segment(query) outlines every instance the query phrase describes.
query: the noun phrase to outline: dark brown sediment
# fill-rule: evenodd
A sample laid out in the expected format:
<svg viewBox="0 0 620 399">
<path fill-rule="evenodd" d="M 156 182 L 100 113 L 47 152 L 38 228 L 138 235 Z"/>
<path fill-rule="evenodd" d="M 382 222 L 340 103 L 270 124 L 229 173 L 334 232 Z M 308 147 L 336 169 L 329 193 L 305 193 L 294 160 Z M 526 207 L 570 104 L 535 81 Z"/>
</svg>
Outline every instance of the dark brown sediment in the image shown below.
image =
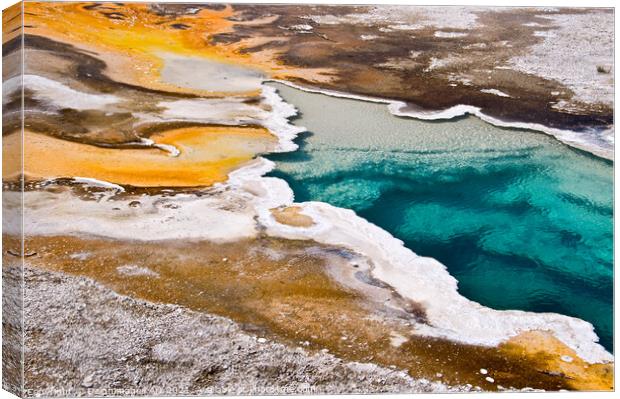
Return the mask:
<svg viewBox="0 0 620 399">
<path fill-rule="evenodd" d="M 550 21 L 539 16 L 541 10 L 528 8 L 495 9 L 477 12 L 479 26 L 469 29 L 449 29 L 450 32 L 465 33 L 464 37 L 436 37 L 435 33 L 442 29 L 427 27 L 413 31 L 403 30 L 383 31 L 390 23 L 354 23 L 320 24 L 301 17 L 311 15 L 342 15 L 347 13 L 367 11 L 365 7 L 358 8 L 327 6 L 267 6 L 235 5 L 244 21 L 261 18 L 266 15 L 278 15 L 277 23 L 259 25 L 245 24 L 235 25 L 236 39 L 264 37 L 283 38 L 243 49 L 247 52 L 258 52 L 269 49 L 278 52 L 280 62 L 298 68 L 325 68 L 333 70 L 333 81 L 321 81 L 300 78 L 292 79 L 298 83 L 355 94 L 407 102 L 429 110 L 440 110 L 462 104 L 480 107 L 485 114 L 510 122 L 539 123 L 549 127 L 578 131 L 590 128 L 604 128 L 613 124 L 613 109 L 603 104 L 583 104 L 580 113 L 568 112 L 552 108 L 553 104 L 561 100 L 570 100 L 573 93 L 561 83 L 505 66 L 510 58 L 527 52 L 529 47 L 543 40 L 533 34 L 537 31 L 545 31 L 555 28 Z M 283 33 L 282 26 L 294 26 L 301 23 L 311 25 L 313 34 Z M 430 71 L 432 59 L 449 59 L 454 60 L 454 65 Z M 470 85 L 454 84 L 451 75 L 465 74 L 472 80 Z M 503 97 L 479 91 L 490 87 L 510 93 L 511 97 Z M 227 32 L 222 40 L 215 35 L 213 40 L 227 44 L 234 42 L 235 36 Z M 551 13 L 578 14 L 586 10 L 562 9 Z M 361 39 L 361 34 L 378 36 L 370 42 Z M 419 53 L 415 60 L 411 60 L 411 53 Z M 475 47 L 482 42 L 485 47 Z M 537 26 L 525 26 L 534 22 Z"/>
</svg>

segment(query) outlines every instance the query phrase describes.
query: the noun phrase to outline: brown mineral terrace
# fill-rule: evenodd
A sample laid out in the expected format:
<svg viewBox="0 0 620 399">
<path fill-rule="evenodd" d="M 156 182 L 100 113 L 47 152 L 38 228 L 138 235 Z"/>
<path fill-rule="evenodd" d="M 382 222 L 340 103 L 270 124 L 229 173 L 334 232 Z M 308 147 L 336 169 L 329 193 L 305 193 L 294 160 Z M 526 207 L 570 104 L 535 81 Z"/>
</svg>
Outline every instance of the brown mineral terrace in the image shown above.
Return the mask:
<svg viewBox="0 0 620 399">
<path fill-rule="evenodd" d="M 151 302 L 176 304 L 194 310 L 228 317 L 252 333 L 313 351 L 325 351 L 348 360 L 396 367 L 407 371 L 413 377 L 441 381 L 455 386 L 476 385 L 486 390 L 496 390 L 498 386 L 507 388 L 570 389 L 602 390 L 611 389 L 612 365 L 587 365 L 572 351 L 552 336 L 543 332 L 524 333 L 495 348 L 460 344 L 446 340 L 410 335 L 410 320 L 424 321 L 424 310 L 400 297 L 388 286 L 372 279 L 362 259 L 342 249 L 328 247 L 309 241 L 292 241 L 268 238 L 224 244 L 169 241 L 150 244 L 65 236 L 28 237 L 29 265 L 91 278 L 121 294 L 145 299 Z M 562 353 L 564 361 L 551 353 Z"/>
</svg>

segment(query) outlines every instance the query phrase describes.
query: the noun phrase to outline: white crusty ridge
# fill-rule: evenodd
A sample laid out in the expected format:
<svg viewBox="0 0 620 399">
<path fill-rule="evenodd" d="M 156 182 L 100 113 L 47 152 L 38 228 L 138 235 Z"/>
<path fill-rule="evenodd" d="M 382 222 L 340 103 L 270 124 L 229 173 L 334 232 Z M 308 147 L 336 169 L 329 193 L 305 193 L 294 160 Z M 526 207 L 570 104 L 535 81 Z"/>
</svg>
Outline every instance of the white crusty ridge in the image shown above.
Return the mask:
<svg viewBox="0 0 620 399">
<path fill-rule="evenodd" d="M 484 114 L 479 107 L 461 104 L 442 110 L 427 110 L 419 109 L 415 110 L 405 102 L 374 97 L 351 94 L 336 91 L 308 87 L 281 80 L 271 80 L 307 92 L 322 94 L 335 97 L 387 104 L 389 110 L 393 115 L 431 121 L 442 120 L 448 120 L 467 115 L 472 115 L 494 126 L 518 129 L 527 129 L 547 134 L 570 146 L 586 151 L 603 158 L 610 160 L 614 159 L 613 138 L 613 130 L 609 129 L 601 132 L 592 131 L 587 133 L 583 133 L 553 128 L 537 123 L 516 122 L 506 121 Z"/>
</svg>

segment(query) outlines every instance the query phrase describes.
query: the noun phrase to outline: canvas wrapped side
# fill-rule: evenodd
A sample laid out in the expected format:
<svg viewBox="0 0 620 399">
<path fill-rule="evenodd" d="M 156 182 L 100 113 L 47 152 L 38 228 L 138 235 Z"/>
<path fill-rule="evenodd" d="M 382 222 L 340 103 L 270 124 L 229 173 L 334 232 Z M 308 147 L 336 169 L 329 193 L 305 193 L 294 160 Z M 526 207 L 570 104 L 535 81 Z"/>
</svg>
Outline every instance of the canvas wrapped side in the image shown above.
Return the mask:
<svg viewBox="0 0 620 399">
<path fill-rule="evenodd" d="M 2 257 L 2 320 L 3 336 L 2 347 L 3 389 L 19 396 L 24 396 L 23 371 L 24 360 L 23 347 L 23 233 L 22 225 L 23 209 L 21 198 L 23 197 L 23 140 L 18 140 L 19 145 L 8 147 L 4 139 L 11 135 L 22 135 L 23 121 L 23 92 L 22 88 L 23 64 L 23 5 L 21 2 L 3 10 L 2 60 L 3 66 L 3 105 L 2 109 L 3 161 L 3 176 L 2 207 L 3 216 Z M 14 85 L 16 81 L 19 86 L 16 90 L 8 90 L 7 85 Z M 7 156 L 7 151 L 19 152 L 18 156 Z"/>
</svg>

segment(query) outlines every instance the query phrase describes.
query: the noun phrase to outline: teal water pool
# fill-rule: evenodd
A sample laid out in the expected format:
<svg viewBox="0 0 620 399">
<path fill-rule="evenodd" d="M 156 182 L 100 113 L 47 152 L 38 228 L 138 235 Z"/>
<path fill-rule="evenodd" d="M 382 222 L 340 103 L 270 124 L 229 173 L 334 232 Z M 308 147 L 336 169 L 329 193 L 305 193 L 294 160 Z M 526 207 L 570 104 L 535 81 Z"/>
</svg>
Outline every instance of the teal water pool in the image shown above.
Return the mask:
<svg viewBox="0 0 620 399">
<path fill-rule="evenodd" d="M 270 175 L 285 179 L 294 190 L 296 202 L 314 200 L 354 210 L 361 216 L 390 232 L 418 254 L 439 259 L 459 281 L 459 290 L 464 296 L 496 309 L 518 309 L 540 312 L 555 312 L 591 321 L 605 348 L 613 351 L 613 164 L 569 147 L 546 135 L 529 131 L 497 128 L 472 117 L 449 121 L 429 122 L 392 116 L 384 105 L 309 93 L 274 83 L 281 96 L 301 111 L 294 123 L 309 129 L 296 140 L 300 147 L 296 152 L 268 155 L 278 166 Z"/>
</svg>

